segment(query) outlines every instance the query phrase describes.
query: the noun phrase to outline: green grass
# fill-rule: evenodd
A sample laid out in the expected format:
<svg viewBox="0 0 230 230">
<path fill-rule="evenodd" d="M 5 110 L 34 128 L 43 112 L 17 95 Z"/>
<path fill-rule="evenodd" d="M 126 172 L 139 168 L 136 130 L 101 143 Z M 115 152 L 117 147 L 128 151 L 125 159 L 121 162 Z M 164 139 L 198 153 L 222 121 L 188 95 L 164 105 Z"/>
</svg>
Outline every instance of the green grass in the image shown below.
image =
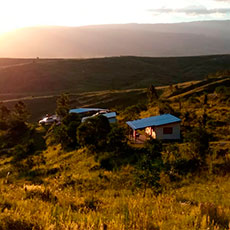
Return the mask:
<svg viewBox="0 0 230 230">
<path fill-rule="evenodd" d="M 109 172 L 99 168 L 92 155 L 86 149 L 70 152 L 63 152 L 58 145 L 49 148 L 42 153 L 47 163 L 36 165 L 26 172 L 13 166 L 10 162 L 11 158 L 3 154 L 0 159 L 0 229 L 19 229 L 23 230 L 32 229 L 102 229 L 106 227 L 113 230 L 120 229 L 160 229 L 164 230 L 173 229 L 218 229 L 223 230 L 228 229 L 230 212 L 229 195 L 229 175 L 221 176 L 216 176 L 212 174 L 189 177 L 178 183 L 169 183 L 163 174 L 160 181 L 165 187 L 167 183 L 167 189 L 157 197 L 152 189 L 148 189 L 144 197 L 144 190 L 136 188 L 132 166 L 127 166 L 118 171 Z M 8 178 L 6 172 L 10 172 Z"/>
<path fill-rule="evenodd" d="M 13 94 L 36 95 L 40 94 L 45 95 L 63 92 L 82 92 L 100 90 L 127 89 L 136 88 L 142 88 L 153 84 L 157 86 L 169 84 L 202 79 L 209 74 L 229 68 L 229 64 L 230 56 L 226 55 L 220 55 L 218 56 L 179 57 L 171 58 L 130 57 L 118 57 L 91 59 L 74 60 L 68 59 L 64 60 L 60 59 L 56 59 L 50 60 L 46 59 L 36 60 L 31 59 L 31 63 L 26 63 L 23 65 L 12 65 L 12 67 L 0 69 L 0 94 Z M 14 59 L 10 60 L 5 60 L 14 63 Z M 16 58 L 15 63 L 20 62 Z M 0 63 L 5 61 L 0 59 Z M 21 60 L 25 62 L 28 60 Z"/>
<path fill-rule="evenodd" d="M 164 230 L 173 229 L 228 229 L 230 211 L 229 196 L 229 176 L 222 177 L 218 176 L 210 176 L 209 179 L 200 177 L 193 178 L 182 181 L 179 187 L 167 190 L 162 194 L 156 197 L 152 190 L 148 190 L 144 198 L 142 189 L 135 189 L 135 185 L 131 166 L 127 166 L 116 172 L 111 172 L 105 171 L 97 167 L 98 163 L 93 158 L 85 149 L 66 153 L 61 150 L 59 146 L 49 148 L 49 149 L 43 153 L 46 160 L 46 165 L 34 166 L 31 171 L 41 172 L 33 175 L 29 171 L 24 178 L 18 176 L 14 168 L 7 163 L 10 159 L 0 159 L 1 167 L 8 164 L 11 173 L 6 184 L 6 179 L 0 172 L 0 229 L 22 229 L 99 229 L 106 225 L 108 229 L 160 229 Z"/>
<path fill-rule="evenodd" d="M 191 84 L 190 86 L 182 88 L 177 92 L 173 93 L 170 97 L 171 100 L 174 100 L 180 98 L 187 98 L 195 94 L 196 95 L 202 95 L 204 92 L 209 93 L 213 93 L 218 86 L 222 86 L 223 85 L 227 87 L 229 87 L 230 85 L 230 76 L 226 76 L 228 77 L 220 78 L 216 78 L 208 80 L 201 81 L 195 84 Z"/>
<path fill-rule="evenodd" d="M 217 56 L 184 57 L 166 58 L 128 57 L 119 57 L 75 60 L 65 59 L 41 59 L 37 60 L 33 59 L 0 59 L 0 66 L 5 67 L 0 70 L 0 101 L 5 102 L 7 106 L 12 107 L 15 103 L 19 99 L 25 102 L 31 114 L 30 121 L 35 122 L 48 113 L 54 113 L 56 105 L 57 96 L 64 92 L 70 93 L 72 102 L 71 103 L 72 108 L 85 106 L 112 108 L 117 108 L 121 109 L 139 102 L 145 97 L 145 90 L 140 90 L 152 84 L 159 86 L 173 84 L 177 83 L 182 91 L 178 91 L 177 95 L 172 94 L 169 89 L 165 91 L 164 96 L 171 96 L 172 100 L 178 97 L 187 97 L 195 93 L 200 93 L 204 91 L 213 90 L 218 84 L 217 80 L 199 81 L 211 73 L 227 69 L 230 58 L 227 54 Z M 225 79 L 224 82 L 229 84 L 229 80 Z M 138 89 L 139 87 L 140 91 L 131 89 Z"/>
<path fill-rule="evenodd" d="M 71 108 L 84 107 L 96 107 L 113 109 L 118 110 L 124 109 L 128 106 L 135 104 L 143 100 L 145 100 L 146 96 L 146 89 L 135 89 L 131 90 L 111 90 L 91 92 L 82 93 L 74 94 L 75 93 L 69 94 L 71 104 Z M 31 115 L 30 120 L 31 122 L 35 122 L 42 118 L 46 114 L 51 114 L 55 112 L 56 106 L 56 101 L 59 95 L 55 95 L 51 96 L 46 96 L 28 97 L 12 99 L 4 100 L 4 103 L 7 107 L 12 108 L 18 100 L 22 100 L 26 105 Z"/>
<path fill-rule="evenodd" d="M 201 169 L 199 173 L 195 174 L 190 173 L 185 176 L 178 175 L 178 180 L 170 180 L 170 176 L 165 173 L 161 173 L 159 182 L 164 190 L 157 196 L 153 188 L 146 191 L 136 185 L 134 166 L 130 165 L 123 166 L 120 170 L 108 171 L 101 168 L 90 151 L 85 148 L 69 152 L 63 151 L 59 145 L 52 146 L 31 156 L 33 164 L 26 159 L 22 159 L 19 165 L 14 163 L 9 149 L 0 150 L 0 230 L 6 230 L 17 229 L 21 230 L 44 229 L 96 229 L 122 230 L 130 229 L 145 230 L 192 229 L 228 230 L 230 223 L 230 198 L 229 194 L 230 186 L 229 180 L 230 166 L 230 135 L 229 122 L 230 112 L 229 101 L 220 98 L 212 93 L 213 87 L 225 83 L 225 79 L 217 79 L 210 82 L 195 82 L 192 87 L 190 82 L 179 86 L 184 92 L 174 95 L 185 99 L 181 101 L 181 110 L 176 100 L 169 100 L 168 102 L 182 120 L 182 125 L 185 125 L 184 114 L 188 111 L 191 126 L 197 126 L 204 111 L 204 95 L 199 95 L 192 99 L 186 99 L 183 94 L 188 92 L 193 93 L 201 90 L 208 90 L 208 102 L 205 106 L 209 122 L 206 126 L 207 131 L 214 136 L 210 143 L 210 153 L 206 160 L 206 167 Z M 115 108 L 122 112 L 129 105 L 139 102 L 146 102 L 146 89 L 141 89 L 131 90 L 112 90 L 69 94 L 73 106 L 93 106 Z M 56 95 L 50 97 L 30 98 L 26 101 L 30 110 L 34 113 L 33 120 L 37 114 L 46 113 L 54 109 Z M 186 143 L 176 143 L 179 148 L 179 153 L 185 158 L 190 156 Z M 36 139 L 37 145 L 41 145 L 45 130 L 42 126 L 36 129 Z M 139 117 L 147 117 L 157 112 L 157 104 L 140 113 Z M 164 91 L 162 95 L 166 100 L 170 93 L 170 87 L 163 87 Z M 182 135 L 190 130 L 182 129 Z M 171 143 L 164 143 L 165 147 Z M 14 102 L 8 102 L 12 106 Z"/>
</svg>

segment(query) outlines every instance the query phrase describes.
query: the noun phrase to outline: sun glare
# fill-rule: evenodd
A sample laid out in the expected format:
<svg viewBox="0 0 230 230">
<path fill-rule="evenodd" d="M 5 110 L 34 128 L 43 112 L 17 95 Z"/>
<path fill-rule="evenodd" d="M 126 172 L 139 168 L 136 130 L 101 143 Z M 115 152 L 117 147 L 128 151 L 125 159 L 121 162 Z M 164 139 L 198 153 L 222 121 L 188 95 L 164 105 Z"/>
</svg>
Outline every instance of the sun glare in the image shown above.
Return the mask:
<svg viewBox="0 0 230 230">
<path fill-rule="evenodd" d="M 33 0 L 0 0 L 0 34 L 22 27 L 41 26 L 51 25 L 70 26 L 79 26 L 97 24 L 108 24 L 131 23 L 147 23 L 170 22 L 186 21 L 196 19 L 194 20 L 199 20 L 199 18 L 190 18 L 186 15 L 179 17 L 172 14 L 158 14 L 157 16 L 152 14 L 150 10 L 163 8 L 168 9 L 185 8 L 189 6 L 201 6 L 207 8 L 211 7 L 217 8 L 225 6 L 230 8 L 230 4 L 226 1 L 203 0 L 202 5 L 200 0 L 177 0 L 173 1 L 169 0 L 161 0 L 160 2 L 149 0 L 109 0 L 96 0 L 98 1 L 90 0 L 41 0 L 37 1 Z M 226 15 L 221 18 L 225 19 L 230 16 Z"/>
</svg>

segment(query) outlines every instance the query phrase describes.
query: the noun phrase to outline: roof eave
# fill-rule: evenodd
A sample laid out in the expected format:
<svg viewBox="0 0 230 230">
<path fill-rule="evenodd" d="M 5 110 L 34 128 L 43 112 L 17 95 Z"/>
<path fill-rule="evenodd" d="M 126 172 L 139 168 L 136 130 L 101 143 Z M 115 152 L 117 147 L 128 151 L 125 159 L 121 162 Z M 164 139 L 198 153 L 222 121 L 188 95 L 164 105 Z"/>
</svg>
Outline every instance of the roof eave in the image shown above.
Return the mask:
<svg viewBox="0 0 230 230">
<path fill-rule="evenodd" d="M 130 121 L 126 122 L 126 124 L 132 128 L 134 130 L 139 130 L 144 129 L 148 127 L 159 127 L 172 124 L 180 123 L 182 121 L 180 120 L 181 121 L 171 122 L 159 125 L 146 126 L 140 127 L 139 128 L 133 125 Z"/>
</svg>

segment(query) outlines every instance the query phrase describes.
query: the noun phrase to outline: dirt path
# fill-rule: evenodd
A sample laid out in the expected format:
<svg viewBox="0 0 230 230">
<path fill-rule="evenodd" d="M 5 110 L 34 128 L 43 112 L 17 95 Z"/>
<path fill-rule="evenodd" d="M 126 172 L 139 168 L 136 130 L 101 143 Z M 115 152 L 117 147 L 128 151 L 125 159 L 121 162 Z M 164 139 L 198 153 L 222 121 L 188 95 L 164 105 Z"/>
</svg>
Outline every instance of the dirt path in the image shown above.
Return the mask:
<svg viewBox="0 0 230 230">
<path fill-rule="evenodd" d="M 0 70 L 9 68 L 14 67 L 22 66 L 31 64 L 36 63 L 40 63 L 38 64 L 45 63 L 50 63 L 58 61 L 56 60 L 44 60 L 40 59 L 42 60 L 32 59 L 30 61 L 16 64 L 6 65 L 0 66 Z"/>
<path fill-rule="evenodd" d="M 3 103 L 13 102 L 29 100 L 42 99 L 52 98 L 56 96 L 59 96 L 57 95 L 50 95 L 46 96 L 30 96 L 17 98 L 2 100 Z"/>
<path fill-rule="evenodd" d="M 129 92 L 142 91 L 146 89 L 129 89 L 127 90 L 108 90 L 100 91 L 86 92 L 75 94 L 71 94 L 70 92 L 70 96 L 72 95 L 82 97 L 92 97 L 96 96 L 101 95 L 101 96 L 109 93 L 127 93 Z M 51 95 L 33 96 L 18 97 L 16 98 L 2 100 L 3 103 L 14 102 L 20 101 L 24 101 L 40 99 L 44 99 L 56 97 L 61 95 L 59 94 L 53 94 Z M 1 93 L 0 96 L 1 98 Z"/>
<path fill-rule="evenodd" d="M 32 59 L 30 62 L 21 63 L 8 65 L 0 66 L 0 70 L 9 68 L 14 67 L 27 65 L 33 63 Z"/>
</svg>

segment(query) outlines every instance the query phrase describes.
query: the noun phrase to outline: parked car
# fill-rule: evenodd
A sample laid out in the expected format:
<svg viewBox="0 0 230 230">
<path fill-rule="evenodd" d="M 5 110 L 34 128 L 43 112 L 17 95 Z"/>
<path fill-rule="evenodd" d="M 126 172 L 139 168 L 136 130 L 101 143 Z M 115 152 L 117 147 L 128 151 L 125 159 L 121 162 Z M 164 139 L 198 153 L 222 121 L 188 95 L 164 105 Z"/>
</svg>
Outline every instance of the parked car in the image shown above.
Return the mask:
<svg viewBox="0 0 230 230">
<path fill-rule="evenodd" d="M 93 116 L 95 116 L 105 114 L 111 112 L 108 110 L 102 110 L 92 115 Z"/>
<path fill-rule="evenodd" d="M 56 125 L 60 124 L 60 118 L 56 115 L 46 115 L 46 117 L 42 118 L 44 119 L 39 120 L 39 124 L 42 125 L 50 125 L 54 123 L 58 124 Z"/>
</svg>

